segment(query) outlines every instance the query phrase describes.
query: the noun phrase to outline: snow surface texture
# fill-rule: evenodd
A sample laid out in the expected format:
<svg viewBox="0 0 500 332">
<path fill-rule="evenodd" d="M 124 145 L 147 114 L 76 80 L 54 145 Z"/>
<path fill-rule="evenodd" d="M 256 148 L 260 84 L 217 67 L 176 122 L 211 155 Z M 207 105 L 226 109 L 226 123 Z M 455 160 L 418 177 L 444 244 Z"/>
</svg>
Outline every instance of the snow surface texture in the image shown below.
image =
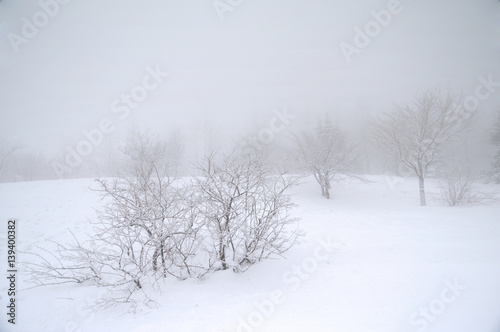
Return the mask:
<svg viewBox="0 0 500 332">
<path fill-rule="evenodd" d="M 433 179 L 428 181 L 430 207 L 418 207 L 417 179 L 380 176 L 368 176 L 360 180 L 347 180 L 332 189 L 332 200 L 326 200 L 318 193 L 319 188 L 312 178 L 297 190 L 294 200 L 298 205 L 295 214 L 302 217 L 301 228 L 307 233 L 299 244 L 286 253 L 284 258 L 261 262 L 240 275 L 229 271 L 215 273 L 202 280 L 167 280 L 158 309 L 140 308 L 134 315 L 119 307 L 97 312 L 92 311 L 91 304 L 101 292 L 93 287 L 71 284 L 31 289 L 24 282 L 18 285 L 17 325 L 13 329 L 2 314 L 0 331 L 291 331 L 410 332 L 415 331 L 500 332 L 500 203 L 452 208 L 444 205 L 437 197 L 438 189 Z M 101 205 L 98 193 L 90 190 L 91 179 L 0 184 L 0 220 L 18 219 L 18 249 L 28 251 L 47 244 L 45 240 L 68 241 L 68 228 L 81 237 L 90 229 L 89 224 L 95 217 L 94 209 Z M 1 278 L 0 299 L 4 312 L 7 295 L 6 278 Z M 2 262 L 6 261 L 6 231 L 0 232 Z M 490 185 L 482 189 L 498 191 L 498 186 Z M 27 256 L 17 254 L 20 261 Z"/>
</svg>

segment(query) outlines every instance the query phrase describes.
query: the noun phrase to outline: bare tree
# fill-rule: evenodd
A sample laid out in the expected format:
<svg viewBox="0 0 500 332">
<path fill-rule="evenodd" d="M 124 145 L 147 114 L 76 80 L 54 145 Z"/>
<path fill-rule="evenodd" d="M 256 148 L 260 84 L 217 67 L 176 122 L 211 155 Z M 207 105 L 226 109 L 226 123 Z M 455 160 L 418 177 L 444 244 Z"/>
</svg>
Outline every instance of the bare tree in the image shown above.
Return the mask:
<svg viewBox="0 0 500 332">
<path fill-rule="evenodd" d="M 335 127 L 329 118 L 327 117 L 319 121 L 315 129 L 304 130 L 300 135 L 294 137 L 295 145 L 295 149 L 293 153 L 301 168 L 313 174 L 320 186 L 322 195 L 329 200 L 330 196 L 331 183 L 334 177 L 351 169 L 357 159 L 355 146 L 349 143 L 347 134 L 343 132 L 337 127 Z"/>
<path fill-rule="evenodd" d="M 213 154 L 207 157 L 204 163 L 199 165 L 201 176 L 196 179 L 197 190 L 200 194 L 198 208 L 210 235 L 210 253 L 219 264 L 219 268 L 224 270 L 230 268 L 236 271 L 246 270 L 250 265 L 274 255 L 280 255 L 290 248 L 295 242 L 300 233 L 293 225 L 298 220 L 291 216 L 290 212 L 293 206 L 287 191 L 297 183 L 297 178 L 280 171 L 272 170 L 261 155 L 249 154 L 237 156 L 234 151 L 231 155 L 224 157 L 220 163 L 216 162 Z"/>
<path fill-rule="evenodd" d="M 13 158 L 13 168 L 15 168 L 15 176 L 16 180 L 23 181 L 31 181 L 39 179 L 50 173 L 50 166 L 48 162 L 41 153 L 36 153 L 24 152 L 22 153 L 17 153 Z"/>
<path fill-rule="evenodd" d="M 81 241 L 75 237 L 73 243 L 67 244 L 55 243 L 55 254 L 51 254 L 55 260 L 34 254 L 39 259 L 27 265 L 35 285 L 42 285 L 65 282 L 92 282 L 100 286 L 107 287 L 111 290 L 110 297 L 105 300 L 104 305 L 112 305 L 123 302 L 130 302 L 134 293 L 142 291 L 146 300 L 150 300 L 144 288 L 153 287 L 157 292 L 160 288 L 158 281 L 170 275 L 183 279 L 190 277 L 199 277 L 211 269 L 211 261 L 198 254 L 204 237 L 199 234 L 203 231 L 202 225 L 198 225 L 197 211 L 192 203 L 190 187 L 176 186 L 176 180 L 168 177 L 166 162 L 166 144 L 144 134 L 136 134 L 131 136 L 125 150 L 129 159 L 125 169 L 119 178 L 107 180 L 96 180 L 105 203 L 104 208 L 98 211 L 98 217 L 93 226 L 93 234 L 89 240 Z"/>
<path fill-rule="evenodd" d="M 440 190 L 440 194 L 442 201 L 450 206 L 454 206 L 485 203 L 494 199 L 495 195 L 492 193 L 480 190 L 478 183 L 480 176 L 478 172 L 474 172 L 472 165 L 470 161 L 467 137 L 460 137 L 451 144 L 447 144 L 447 147 L 443 151 L 443 159 L 438 162 L 439 173 L 438 187 Z"/>
<path fill-rule="evenodd" d="M 21 147 L 18 145 L 13 144 L 4 139 L 0 139 L 0 172 L 5 172 L 6 166 L 9 162 L 12 157 Z"/>
<path fill-rule="evenodd" d="M 405 166 L 412 170 L 419 177 L 420 202 L 422 206 L 426 206 L 425 183 L 426 172 L 431 164 L 440 158 L 439 152 L 442 145 L 469 127 L 473 118 L 471 113 L 467 113 L 463 105 L 461 96 L 448 90 L 444 92 L 438 88 L 427 91 L 416 97 L 411 103 L 396 105 L 395 112 L 387 113 L 373 121 L 369 128 L 373 144 L 389 155 L 397 159 Z"/>
<path fill-rule="evenodd" d="M 37 253 L 31 253 L 32 260 L 27 263 L 24 270 L 31 276 L 31 282 L 36 286 L 57 284 L 69 282 L 90 283 L 106 288 L 111 292 L 97 305 L 104 307 L 124 303 L 135 304 L 154 301 L 151 294 L 161 292 L 161 280 L 169 276 L 183 279 L 202 276 L 211 271 L 232 268 L 236 271 L 243 271 L 256 262 L 275 255 L 280 255 L 293 245 L 299 233 L 294 226 L 296 219 L 290 213 L 293 205 L 286 191 L 296 183 L 296 178 L 269 168 L 262 158 L 228 156 L 220 165 L 210 156 L 201 168 L 203 175 L 190 181 L 168 177 L 168 167 L 165 163 L 167 151 L 166 144 L 142 133 L 131 136 L 124 151 L 129 158 L 119 178 L 96 180 L 104 201 L 104 207 L 98 210 L 97 218 L 93 224 L 93 233 L 83 240 L 72 233 L 72 243 L 51 242 L 52 249 L 41 248 Z"/>
<path fill-rule="evenodd" d="M 160 269 L 164 278 L 168 274 L 181 278 L 201 275 L 209 269 L 210 263 L 205 267 L 201 264 L 193 263 L 196 259 L 196 252 L 200 244 L 197 236 L 201 228 L 195 224 L 197 219 L 189 187 L 175 185 L 177 181 L 169 176 L 168 151 L 166 143 L 152 139 L 149 135 L 135 134 L 130 139 L 124 152 L 130 157 L 127 166 L 127 173 L 118 178 L 111 181 L 97 180 L 101 185 L 101 191 L 111 201 L 100 215 L 99 224 L 96 234 L 113 238 L 123 236 L 124 238 L 118 241 L 118 245 L 125 245 L 124 251 L 136 256 L 136 266 L 145 265 L 138 270 L 158 272 Z"/>
<path fill-rule="evenodd" d="M 182 157 L 184 153 L 185 149 L 185 145 L 184 138 L 181 132 L 178 128 L 173 128 L 169 134 L 166 145 L 167 153 L 167 162 L 171 170 L 171 173 L 176 176 L 179 175 L 179 170 L 182 164 Z"/>
</svg>

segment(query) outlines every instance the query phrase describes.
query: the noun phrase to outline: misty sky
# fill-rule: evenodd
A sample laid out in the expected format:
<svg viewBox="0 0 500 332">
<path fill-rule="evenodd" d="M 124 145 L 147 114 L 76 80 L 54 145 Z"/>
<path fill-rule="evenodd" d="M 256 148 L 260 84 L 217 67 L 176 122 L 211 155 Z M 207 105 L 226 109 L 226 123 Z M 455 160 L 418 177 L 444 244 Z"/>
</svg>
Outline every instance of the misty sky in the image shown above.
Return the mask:
<svg viewBox="0 0 500 332">
<path fill-rule="evenodd" d="M 389 1 L 307 0 L 243 1 L 220 19 L 211 0 L 176 1 L 144 0 L 71 1 L 59 7 L 59 12 L 15 53 L 8 36 L 9 32 L 21 35 L 24 16 L 30 20 L 41 8 L 37 1 L 1 0 L 0 5 L 0 103 L 0 129 L 3 137 L 61 154 L 64 146 L 82 139 L 81 131 L 95 128 L 103 118 L 111 118 L 119 131 L 137 125 L 165 131 L 175 125 L 193 131 L 209 119 L 228 132 L 237 132 L 264 122 L 273 115 L 272 110 L 286 106 L 292 113 L 301 114 L 328 111 L 341 125 L 350 126 L 370 114 L 390 110 L 394 102 L 406 101 L 414 94 L 440 84 L 471 94 L 478 84 L 478 77 L 491 75 L 500 82 L 500 2 L 492 0 L 401 0 L 401 13 L 392 16 L 390 24 L 371 40 L 370 45 L 354 55 L 349 64 L 339 48 L 342 41 L 354 45 L 355 26 L 362 28 L 373 19 L 370 12 L 386 9 Z M 113 101 L 142 82 L 148 68 L 159 67 L 170 74 L 123 122 L 112 110 Z M 499 89 L 492 97 L 481 103 L 482 121 L 489 125 L 500 104 Z"/>
</svg>

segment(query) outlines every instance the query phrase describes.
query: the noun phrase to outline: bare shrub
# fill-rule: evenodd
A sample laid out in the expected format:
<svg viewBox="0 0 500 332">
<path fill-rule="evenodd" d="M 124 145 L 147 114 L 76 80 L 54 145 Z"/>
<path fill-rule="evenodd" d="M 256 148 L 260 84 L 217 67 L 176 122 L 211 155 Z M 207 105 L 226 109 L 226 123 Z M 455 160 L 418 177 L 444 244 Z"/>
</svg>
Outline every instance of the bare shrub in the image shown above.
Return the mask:
<svg viewBox="0 0 500 332">
<path fill-rule="evenodd" d="M 128 144 L 125 151 L 129 158 L 126 169 L 119 178 L 107 180 L 96 180 L 105 203 L 104 208 L 98 211 L 98 216 L 93 225 L 93 234 L 91 238 L 81 242 L 73 235 L 73 243 L 67 244 L 54 243 L 56 254 L 51 254 L 51 259 L 37 255 L 38 260 L 28 264 L 28 270 L 35 285 L 44 285 L 71 281 L 79 283 L 86 282 L 109 288 L 111 297 L 104 300 L 102 304 L 111 305 L 123 302 L 132 302 L 132 296 L 136 291 L 151 287 L 156 291 L 161 289 L 159 281 L 170 275 L 183 279 L 190 277 L 198 277 L 210 270 L 211 260 L 205 260 L 198 253 L 202 238 L 198 234 L 204 230 L 197 224 L 196 211 L 187 188 L 176 186 L 175 180 L 167 176 L 167 168 L 165 164 L 166 150 L 165 144 L 146 135 L 139 135 Z M 143 299 L 150 299 L 145 292 Z"/>
<path fill-rule="evenodd" d="M 182 279 L 200 277 L 211 271 L 230 268 L 236 271 L 243 271 L 256 262 L 283 253 L 295 243 L 299 233 L 293 225 L 297 220 L 289 214 L 293 205 L 286 190 L 296 184 L 296 178 L 270 168 L 264 160 L 255 156 L 240 157 L 230 156 L 217 163 L 211 155 L 200 168 L 202 175 L 191 180 L 172 179 L 167 175 L 166 154 L 166 145 L 145 135 L 140 135 L 127 145 L 126 154 L 130 157 L 125 170 L 119 178 L 95 180 L 104 201 L 104 207 L 98 211 L 92 234 L 86 240 L 79 239 L 70 231 L 73 241 L 69 243 L 51 242 L 53 249 L 40 248 L 39 252 L 31 254 L 32 260 L 26 264 L 26 270 L 34 286 L 59 284 L 68 282 L 92 284 L 109 289 L 107 297 L 103 297 L 97 305 L 102 308 L 122 303 L 128 303 L 135 307 L 139 303 L 152 303 L 154 298 L 151 294 L 162 293 L 162 280 L 170 276 Z"/>
<path fill-rule="evenodd" d="M 491 194 L 479 191 L 476 185 L 477 177 L 469 170 L 471 169 L 463 170 L 456 167 L 454 169 L 446 174 L 443 179 L 438 182 L 438 186 L 440 190 L 440 194 L 442 201 L 450 206 L 455 206 L 475 204 L 481 203 L 492 198 Z"/>
<path fill-rule="evenodd" d="M 264 160 L 263 155 L 248 154 L 241 157 L 234 154 L 225 157 L 219 164 L 215 160 L 214 155 L 210 155 L 198 167 L 202 175 L 196 179 L 197 191 L 199 195 L 199 213 L 202 217 L 210 235 L 210 254 L 218 263 L 217 268 L 224 270 L 230 268 L 236 271 L 246 270 L 250 265 L 272 256 L 279 256 L 295 244 L 300 231 L 293 225 L 298 221 L 289 214 L 294 205 L 286 191 L 297 183 L 297 177 L 292 176 L 278 170 L 273 170 Z"/>
</svg>

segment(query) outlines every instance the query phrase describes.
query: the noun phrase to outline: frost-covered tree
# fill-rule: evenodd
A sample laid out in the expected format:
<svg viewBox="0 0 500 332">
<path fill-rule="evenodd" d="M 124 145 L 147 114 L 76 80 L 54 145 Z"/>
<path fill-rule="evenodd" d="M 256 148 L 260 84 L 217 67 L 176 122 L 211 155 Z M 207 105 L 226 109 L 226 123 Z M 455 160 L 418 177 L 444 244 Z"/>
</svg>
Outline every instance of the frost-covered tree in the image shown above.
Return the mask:
<svg viewBox="0 0 500 332">
<path fill-rule="evenodd" d="M 472 122 L 472 114 L 464 108 L 461 96 L 450 91 L 442 91 L 439 87 L 427 91 L 420 95 L 416 96 L 412 102 L 396 106 L 394 111 L 383 115 L 374 120 L 369 128 L 373 144 L 392 157 L 396 158 L 405 166 L 414 171 L 419 179 L 420 201 L 422 206 L 426 206 L 425 185 L 426 173 L 430 165 L 441 157 L 439 153 L 441 146 L 467 128 Z"/>
<path fill-rule="evenodd" d="M 321 188 L 322 195 L 329 200 L 330 197 L 331 182 L 337 174 L 348 171 L 352 167 L 356 160 L 356 151 L 354 145 L 348 142 L 348 138 L 347 134 L 334 125 L 327 115 L 324 119 L 319 119 L 316 127 L 312 129 L 307 129 L 298 135 L 294 136 L 295 148 L 293 153 L 301 168 L 314 175 Z"/>
<path fill-rule="evenodd" d="M 155 293 L 162 291 L 159 281 L 170 275 L 182 279 L 201 276 L 210 270 L 211 261 L 203 255 L 199 255 L 204 237 L 202 224 L 197 224 L 198 219 L 190 186 L 177 185 L 177 180 L 169 177 L 168 172 L 166 144 L 146 134 L 139 133 L 130 136 L 124 151 L 128 158 L 124 162 L 123 168 L 119 177 L 110 179 L 98 179 L 97 191 L 101 193 L 105 204 L 98 211 L 97 219 L 93 222 L 93 230 L 88 239 L 81 240 L 82 235 L 73 237 L 73 243 L 54 243 L 52 250 L 40 249 L 49 256 L 34 253 L 34 258 L 25 269 L 32 277 L 31 281 L 37 285 L 71 282 L 81 283 L 88 282 L 109 289 L 109 296 L 103 299 L 102 306 L 134 302 L 134 294 L 141 292 L 145 296 L 139 301 L 149 301 L 151 293 L 146 292 L 152 287 Z"/>
<path fill-rule="evenodd" d="M 0 172 L 5 169 L 6 165 L 9 163 L 10 159 L 16 151 L 20 149 L 20 146 L 16 145 L 13 144 L 5 140 L 1 139 L 0 140 Z"/>
<path fill-rule="evenodd" d="M 108 179 L 97 179 L 98 191 L 103 195 L 104 205 L 100 208 L 91 233 L 72 235 L 72 243 L 53 243 L 50 249 L 41 248 L 32 254 L 24 269 L 31 277 L 31 282 L 38 286 L 71 282 L 88 283 L 107 288 L 110 292 L 99 304 L 105 307 L 122 303 L 149 303 L 157 293 L 161 293 L 164 278 L 171 276 L 181 279 L 200 277 L 209 272 L 231 268 L 235 271 L 244 271 L 251 265 L 261 260 L 280 255 L 293 245 L 299 234 L 295 224 L 296 218 L 291 215 L 293 204 L 287 191 L 296 183 L 297 178 L 271 168 L 263 159 L 254 155 L 238 156 L 234 153 L 218 162 L 212 157 L 207 158 L 205 163 L 200 166 L 201 175 L 192 179 L 174 179 L 168 175 L 168 151 L 166 143 L 143 134 L 130 136 L 124 152 L 129 157 L 119 177 Z"/>
<path fill-rule="evenodd" d="M 208 249 L 214 260 L 218 262 L 217 268 L 224 270 L 231 268 L 235 271 L 243 271 L 253 264 L 269 257 L 281 255 L 294 244 L 299 234 L 295 225 L 297 219 L 290 214 L 293 204 L 287 191 L 297 183 L 297 178 L 272 168 L 264 161 L 262 156 L 253 154 L 238 155 L 234 152 L 217 163 L 213 154 L 207 157 L 203 163 L 199 165 L 200 175 L 196 180 L 199 215 L 203 216 L 204 223 L 210 235 Z"/>
<path fill-rule="evenodd" d="M 496 122 L 492 131 L 492 135 L 491 139 L 493 144 L 497 149 L 493 156 L 493 160 L 491 164 L 492 168 L 491 176 L 493 181 L 498 184 L 500 184 L 500 114 Z"/>
</svg>

